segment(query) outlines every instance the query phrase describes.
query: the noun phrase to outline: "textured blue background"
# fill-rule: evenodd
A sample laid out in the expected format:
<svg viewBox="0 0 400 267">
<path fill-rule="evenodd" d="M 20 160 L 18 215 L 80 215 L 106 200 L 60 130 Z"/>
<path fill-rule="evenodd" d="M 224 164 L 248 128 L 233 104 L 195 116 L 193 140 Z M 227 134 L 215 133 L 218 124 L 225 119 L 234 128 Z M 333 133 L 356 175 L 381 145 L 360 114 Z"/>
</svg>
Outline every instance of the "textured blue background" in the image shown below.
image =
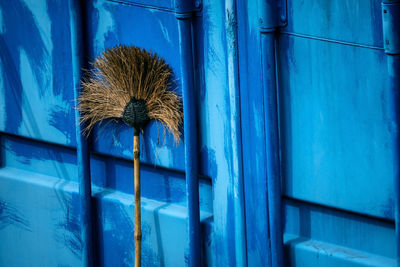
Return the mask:
<svg viewBox="0 0 400 267">
<path fill-rule="evenodd" d="M 287 0 L 287 25 L 276 34 L 276 47 L 281 160 L 285 259 L 290 266 L 395 266 L 395 253 L 392 156 L 393 150 L 389 119 L 389 77 L 387 71 L 387 58 L 383 49 L 382 24 L 380 0 L 317 0 L 307 1 Z M 73 87 L 70 6 L 66 0 L 0 0 L 0 266 L 81 266 L 82 243 L 80 230 Z M 202 246 L 205 263 L 211 266 L 235 266 L 237 259 L 247 259 L 248 266 L 264 266 L 268 264 L 269 237 L 267 199 L 265 110 L 259 25 L 259 7 L 256 1 L 237 0 L 238 60 L 240 95 L 234 95 L 228 90 L 231 73 L 228 66 L 229 29 L 225 20 L 228 9 L 222 1 L 203 0 L 201 8 L 192 17 L 196 99 L 198 107 L 198 120 Z M 161 125 L 151 122 L 141 143 L 143 223 L 142 266 L 185 266 L 187 260 L 186 203 L 184 144 L 175 145 L 170 135 L 164 139 Z M 95 262 L 101 266 L 132 266 L 134 261 L 132 130 L 121 123 L 112 122 L 96 128 L 90 138 L 93 203 Z M 91 61 L 103 51 L 118 44 L 139 46 L 156 52 L 172 66 L 175 74 L 177 92 L 181 95 L 178 24 L 174 9 L 174 1 L 145 0 L 141 1 L 120 1 L 98 0 L 87 2 L 84 15 L 87 57 L 84 61 Z M 236 116 L 241 119 L 240 151 L 234 144 L 237 134 L 230 120 Z M 238 186 L 244 193 L 244 200 L 238 205 L 245 210 L 244 218 L 238 218 L 237 209 L 238 197 L 232 189 Z M 235 169 L 238 165 L 243 166 L 243 185 L 237 182 Z M 231 101 L 237 97 L 240 102 L 240 112 L 235 112 Z M 237 233 L 245 228 L 244 243 L 237 239 Z"/>
</svg>

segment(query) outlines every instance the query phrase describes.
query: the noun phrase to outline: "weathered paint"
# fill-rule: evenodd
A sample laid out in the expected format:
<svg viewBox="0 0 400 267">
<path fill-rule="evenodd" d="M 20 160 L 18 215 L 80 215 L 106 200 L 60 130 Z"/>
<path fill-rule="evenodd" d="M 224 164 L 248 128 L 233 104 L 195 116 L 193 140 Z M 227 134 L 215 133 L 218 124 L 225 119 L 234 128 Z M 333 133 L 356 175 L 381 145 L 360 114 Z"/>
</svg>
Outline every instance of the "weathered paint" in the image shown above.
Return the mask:
<svg viewBox="0 0 400 267">
<path fill-rule="evenodd" d="M 392 137 L 391 124 L 391 62 L 384 50 L 380 1 L 340 1 L 277 1 L 278 5 L 287 4 L 287 13 L 273 17 L 279 20 L 275 43 L 261 34 L 272 16 L 259 20 L 263 1 L 224 1 L 95 0 L 87 1 L 82 18 L 87 25 L 85 48 L 89 55 L 81 60 L 87 63 L 106 49 L 120 43 L 140 46 L 153 51 L 164 57 L 174 70 L 176 91 L 182 95 L 181 59 L 178 16 L 194 10 L 191 15 L 194 70 L 194 85 L 197 114 L 200 219 L 203 262 L 211 266 L 275 266 L 273 240 L 280 240 L 271 223 L 279 219 L 279 211 L 270 194 L 280 192 L 271 190 L 270 156 L 271 140 L 268 127 L 271 123 L 267 113 L 270 101 L 265 81 L 271 81 L 273 44 L 275 48 L 281 157 L 284 241 L 287 264 L 294 266 L 364 266 L 371 265 L 392 266 L 396 264 L 394 217 L 394 163 L 395 143 Z M 0 139 L 1 143 L 0 196 L 0 265 L 25 266 L 38 264 L 50 266 L 59 265 L 81 266 L 83 241 L 79 216 L 78 175 L 74 113 L 73 39 L 69 21 L 74 21 L 68 1 L 32 0 L 0 1 Z M 185 177 L 185 142 L 175 145 L 169 135 L 163 140 L 163 130 L 159 124 L 153 123 L 146 129 L 142 142 L 143 266 L 185 266 L 189 254 L 187 226 L 187 193 Z M 128 266 L 133 264 L 133 204 L 132 131 L 120 122 L 115 121 L 97 128 L 89 140 L 92 187 L 95 264 L 102 266 Z"/>
<path fill-rule="evenodd" d="M 69 145 L 73 145 L 75 141 L 74 125 L 72 104 L 73 95 L 70 89 L 72 84 L 71 75 L 71 50 L 68 42 L 69 38 L 69 15 L 67 3 L 60 3 L 52 1 L 27 2 L 19 1 L 8 2 L 0 1 L 0 8 L 8 12 L 2 12 L 2 31 L 0 41 L 2 70 L 4 79 L 2 88 L 0 92 L 1 97 L 8 100 L 2 108 L 6 111 L 1 113 L 0 120 L 3 126 L 2 131 L 47 141 Z M 27 34 L 21 34 L 20 29 L 24 29 Z"/>
</svg>

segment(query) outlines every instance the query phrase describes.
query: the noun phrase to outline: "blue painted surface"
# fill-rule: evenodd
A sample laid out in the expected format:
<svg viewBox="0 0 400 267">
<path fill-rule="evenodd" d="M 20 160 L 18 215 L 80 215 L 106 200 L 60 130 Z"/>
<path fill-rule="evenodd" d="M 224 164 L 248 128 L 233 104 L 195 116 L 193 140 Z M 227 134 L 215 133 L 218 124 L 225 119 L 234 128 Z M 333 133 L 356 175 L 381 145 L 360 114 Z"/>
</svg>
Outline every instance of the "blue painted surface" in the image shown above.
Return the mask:
<svg viewBox="0 0 400 267">
<path fill-rule="evenodd" d="M 188 267 L 201 266 L 202 262 L 200 246 L 200 228 L 199 197 L 198 166 L 197 109 L 194 84 L 194 73 L 192 44 L 192 26 L 190 14 L 178 14 L 179 46 L 182 79 L 181 80 L 183 104 L 183 113 L 185 152 L 185 170 L 186 188 L 188 215 L 188 241 L 189 251 L 186 256 Z"/>
<path fill-rule="evenodd" d="M 74 119 L 72 82 L 71 49 L 70 45 L 69 10 L 67 2 L 43 1 L 0 1 L 2 13 L 1 36 L 0 41 L 2 81 L 0 85 L 0 94 L 2 101 L 0 120 L 0 129 L 6 132 L 37 139 L 67 145 L 75 145 Z M 22 28 L 24 34 L 20 33 Z"/>
<path fill-rule="evenodd" d="M 139 46 L 156 52 L 170 64 L 174 72 L 176 91 L 198 110 L 194 118 L 185 118 L 184 141 L 176 146 L 169 134 L 164 140 L 162 127 L 154 122 L 146 128 L 141 148 L 143 258 L 143 266 L 185 266 L 199 258 L 198 251 L 187 240 L 197 243 L 201 248 L 202 264 L 209 266 L 280 266 L 278 243 L 284 242 L 283 257 L 288 266 L 396 266 L 399 221 L 398 162 L 398 134 L 396 130 L 398 107 L 398 60 L 396 45 L 396 26 L 382 19 L 381 2 L 372 0 L 316 1 L 224 1 L 94 0 L 85 2 L 82 15 L 85 37 L 82 45 L 88 56 L 79 54 L 77 32 L 71 27 L 78 22 L 70 1 L 30 0 L 0 1 L 0 266 L 85 266 L 85 235 L 80 210 L 79 182 L 89 180 L 80 175 L 84 161 L 92 182 L 91 213 L 93 232 L 94 266 L 132 266 L 134 259 L 132 130 L 117 121 L 100 125 L 88 139 L 90 162 L 76 156 L 82 149 L 74 116 L 74 91 L 80 64 L 86 64 L 107 48 L 120 44 Z M 196 182 L 193 178 L 198 171 L 200 231 L 188 230 L 188 217 L 195 218 L 196 209 L 187 210 L 187 201 L 196 206 Z M 186 168 L 185 157 L 194 160 L 194 168 Z M 193 74 L 185 64 L 193 60 Z M 193 93 L 191 103 L 183 88 Z M 190 50 L 181 43 L 193 44 Z"/>
<path fill-rule="evenodd" d="M 386 218 L 393 218 L 393 163 L 391 155 L 393 149 L 390 131 L 389 110 L 389 90 L 386 66 L 386 56 L 382 50 L 355 47 L 348 45 L 342 45 L 284 34 L 279 41 L 280 68 L 280 89 L 283 183 L 284 194 L 296 198 Z M 349 60 L 360 62 L 356 66 L 348 64 Z"/>
<path fill-rule="evenodd" d="M 103 52 L 105 48 L 112 47 L 120 43 L 142 47 L 153 51 L 166 60 L 172 67 L 175 75 L 174 79 L 180 79 L 180 65 L 179 60 L 177 19 L 173 13 L 168 13 L 153 9 L 146 9 L 136 6 L 119 4 L 112 2 L 99 0 L 87 5 L 89 56 L 93 58 Z M 158 123 L 152 122 L 146 127 L 144 137 L 141 141 L 141 159 L 147 163 L 183 171 L 184 167 L 184 145 L 182 141 L 177 147 L 170 135 L 163 137 L 164 128 Z M 132 129 L 123 124 L 110 123 L 106 126 L 102 125 L 93 132 L 92 139 L 94 150 L 101 153 L 133 159 Z M 176 83 L 177 93 L 181 95 L 181 90 Z M 133 16 L 135 20 L 130 19 Z"/>
<path fill-rule="evenodd" d="M 261 60 L 260 53 L 253 53 L 261 50 L 260 42 L 258 14 L 260 9 L 258 5 L 251 4 L 245 1 L 238 1 L 238 9 L 239 65 L 239 69 L 241 73 L 246 74 L 240 76 L 240 88 L 251 88 L 251 90 L 240 90 L 241 103 L 242 133 L 243 168 L 246 222 L 246 241 L 247 248 L 248 266 L 271 266 L 270 238 L 268 208 L 268 201 L 266 171 L 266 147 L 264 111 L 264 105 L 262 100 L 264 95 L 262 83 Z"/>
<path fill-rule="evenodd" d="M 284 32 L 288 32 L 327 39 L 353 43 L 368 46 L 379 47 L 383 47 L 382 24 L 380 2 L 375 0 L 357 1 L 352 0 L 336 1 L 325 0 L 319 1 L 291 1 L 287 0 L 287 19 L 288 23 L 286 27 L 281 30 Z"/>
<path fill-rule="evenodd" d="M 226 64 L 228 77 L 227 78 L 228 104 L 229 111 L 226 118 L 230 127 L 230 140 L 229 151 L 227 155 L 229 162 L 229 170 L 230 177 L 227 189 L 228 196 L 227 211 L 226 217 L 230 222 L 232 228 L 227 231 L 226 235 L 233 235 L 232 246 L 230 253 L 235 266 L 244 266 L 247 262 L 245 231 L 244 197 L 243 188 L 242 148 L 241 141 L 242 137 L 241 130 L 240 93 L 239 80 L 238 41 L 237 8 L 236 1 L 225 0 L 225 18 L 227 63 Z"/>
<path fill-rule="evenodd" d="M 400 175 L 398 161 L 399 163 L 399 132 L 398 128 L 399 122 L 399 113 L 400 109 L 398 104 L 400 99 L 399 84 L 400 79 L 399 75 L 400 67 L 400 51 L 399 32 L 400 30 L 397 26 L 397 20 L 400 15 L 400 3 L 397 1 L 382 1 L 382 11 L 383 31 L 385 52 L 387 55 L 387 66 L 390 82 L 390 100 L 389 105 L 391 113 L 390 115 L 391 123 L 391 133 L 392 133 L 394 152 L 393 150 L 394 171 L 393 169 L 394 177 L 394 214 L 396 237 L 396 242 L 397 248 L 396 252 L 397 260 L 397 264 L 400 265 Z"/>
<path fill-rule="evenodd" d="M 285 254 L 288 255 L 285 259 L 286 263 L 290 266 L 305 262 L 312 266 L 396 266 L 395 254 L 396 246 L 393 223 L 389 221 L 376 220 L 376 218 L 345 212 L 338 210 L 330 210 L 318 205 L 292 200 L 285 200 L 284 205 L 285 233 L 284 237 L 285 243 Z"/>
<path fill-rule="evenodd" d="M 90 153 L 88 143 L 83 133 L 84 125 L 80 123 L 82 119 L 79 109 L 75 109 L 76 148 L 77 158 L 77 165 L 79 196 L 79 216 L 81 231 L 80 235 L 82 256 L 81 259 L 84 266 L 92 267 L 94 263 L 93 244 L 93 231 L 92 208 L 92 196 L 90 170 Z M 86 50 L 84 48 L 84 37 L 86 33 L 84 21 L 81 1 L 75 0 L 70 0 L 69 5 L 71 15 L 70 18 L 71 43 L 72 57 L 73 81 L 74 99 L 78 99 L 81 93 L 80 84 L 84 74 L 84 68 L 87 67 L 84 60 Z"/>
</svg>

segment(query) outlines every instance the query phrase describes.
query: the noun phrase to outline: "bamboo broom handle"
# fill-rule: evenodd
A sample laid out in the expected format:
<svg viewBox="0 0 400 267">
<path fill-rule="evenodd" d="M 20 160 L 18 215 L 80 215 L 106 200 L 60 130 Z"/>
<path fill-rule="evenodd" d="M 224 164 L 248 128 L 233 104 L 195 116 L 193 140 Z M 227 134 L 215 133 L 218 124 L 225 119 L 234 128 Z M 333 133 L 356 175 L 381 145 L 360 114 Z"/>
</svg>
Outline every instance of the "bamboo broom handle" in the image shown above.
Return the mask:
<svg viewBox="0 0 400 267">
<path fill-rule="evenodd" d="M 141 267 L 141 240 L 142 236 L 141 229 L 141 207 L 140 184 L 140 141 L 139 134 L 134 133 L 134 145 L 133 149 L 134 159 L 134 187 L 135 209 L 135 224 L 134 228 L 135 246 L 135 267 Z"/>
</svg>

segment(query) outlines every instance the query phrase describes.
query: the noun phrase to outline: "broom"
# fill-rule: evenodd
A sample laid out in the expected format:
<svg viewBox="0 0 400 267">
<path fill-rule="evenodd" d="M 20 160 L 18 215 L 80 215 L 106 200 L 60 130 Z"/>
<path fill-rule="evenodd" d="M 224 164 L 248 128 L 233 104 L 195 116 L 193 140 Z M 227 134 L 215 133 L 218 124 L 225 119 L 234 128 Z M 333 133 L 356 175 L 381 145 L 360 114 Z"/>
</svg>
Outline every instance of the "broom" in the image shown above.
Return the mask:
<svg viewBox="0 0 400 267">
<path fill-rule="evenodd" d="M 84 133 L 88 136 L 96 123 L 106 119 L 120 119 L 133 128 L 134 182 L 135 210 L 135 224 L 134 228 L 135 246 L 135 267 L 141 266 L 141 214 L 140 191 L 140 140 L 139 135 L 150 120 L 158 121 L 173 134 L 176 144 L 180 139 L 180 127 L 182 123 L 183 115 L 181 111 L 182 105 L 180 98 L 172 91 L 168 90 L 172 73 L 171 69 L 167 63 L 156 54 L 137 47 L 120 45 L 114 48 L 108 49 L 92 63 L 94 68 L 82 82 L 82 92 L 78 99 L 78 108 L 82 114 L 81 123 L 85 123 Z"/>
</svg>

